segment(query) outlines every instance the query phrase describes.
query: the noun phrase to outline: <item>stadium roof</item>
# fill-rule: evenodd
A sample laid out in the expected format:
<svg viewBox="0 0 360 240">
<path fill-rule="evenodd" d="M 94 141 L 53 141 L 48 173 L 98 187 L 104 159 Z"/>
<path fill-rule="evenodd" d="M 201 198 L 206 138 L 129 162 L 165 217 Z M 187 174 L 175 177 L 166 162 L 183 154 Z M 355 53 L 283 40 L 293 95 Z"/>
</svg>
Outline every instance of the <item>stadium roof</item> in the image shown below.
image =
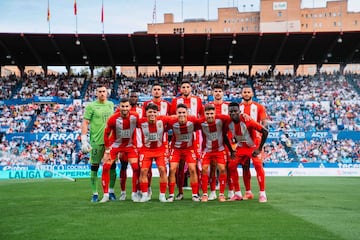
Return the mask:
<svg viewBox="0 0 360 240">
<path fill-rule="evenodd" d="M 330 32 L 306 33 L 222 34 L 189 34 L 181 35 L 136 33 L 132 34 L 66 34 L 0 33 L 0 65 L 35 66 L 82 66 L 86 65 L 93 66 L 199 66 L 222 65 L 273 65 L 289 65 L 314 64 L 321 65 L 325 63 L 330 64 L 337 64 L 360 63 L 360 31 L 354 32 Z M 77 39 L 81 44 L 76 44 Z"/>
</svg>

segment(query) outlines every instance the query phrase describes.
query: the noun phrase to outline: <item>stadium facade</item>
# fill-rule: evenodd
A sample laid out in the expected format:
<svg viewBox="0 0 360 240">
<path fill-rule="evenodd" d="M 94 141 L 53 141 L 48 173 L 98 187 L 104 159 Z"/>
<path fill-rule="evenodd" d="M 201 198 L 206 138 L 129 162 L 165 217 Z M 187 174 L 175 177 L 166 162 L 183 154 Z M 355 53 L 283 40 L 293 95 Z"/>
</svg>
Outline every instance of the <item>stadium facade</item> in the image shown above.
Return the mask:
<svg viewBox="0 0 360 240">
<path fill-rule="evenodd" d="M 225 33 L 241 34 L 256 33 L 298 33 L 337 32 L 341 33 L 347 31 L 358 31 L 360 26 L 360 12 L 353 12 L 348 10 L 348 0 L 328 1 L 325 7 L 301 8 L 301 0 L 282 1 L 280 0 L 260 0 L 260 11 L 245 11 L 245 5 L 242 10 L 237 7 L 221 8 L 218 9 L 218 18 L 214 20 L 194 18 L 185 20 L 180 22 L 175 22 L 173 13 L 165 13 L 164 18 L 162 23 L 149 23 L 147 29 L 147 33 L 152 34 L 202 34 Z M 315 65 L 307 65 L 299 68 L 298 73 L 303 74 L 315 74 L 317 70 Z M 339 64 L 325 64 L 321 70 L 325 72 L 333 72 L 339 70 Z M 206 73 L 226 72 L 226 66 L 209 66 Z M 294 73 L 293 66 L 290 65 L 286 66 L 277 66 L 276 71 L 284 73 Z M 205 71 L 200 67 L 186 67 L 184 71 L 201 75 Z M 157 71 L 157 67 L 140 67 L 138 72 L 152 74 Z M 230 72 L 248 72 L 248 66 L 231 66 Z M 267 72 L 271 66 L 254 66 L 251 73 L 260 72 Z M 121 71 L 127 75 L 131 76 L 135 76 L 135 69 L 132 67 L 122 67 Z M 360 72 L 360 65 L 356 64 L 349 64 L 345 70 L 355 72 Z M 181 71 L 179 67 L 163 67 L 162 72 L 177 72 Z"/>
</svg>

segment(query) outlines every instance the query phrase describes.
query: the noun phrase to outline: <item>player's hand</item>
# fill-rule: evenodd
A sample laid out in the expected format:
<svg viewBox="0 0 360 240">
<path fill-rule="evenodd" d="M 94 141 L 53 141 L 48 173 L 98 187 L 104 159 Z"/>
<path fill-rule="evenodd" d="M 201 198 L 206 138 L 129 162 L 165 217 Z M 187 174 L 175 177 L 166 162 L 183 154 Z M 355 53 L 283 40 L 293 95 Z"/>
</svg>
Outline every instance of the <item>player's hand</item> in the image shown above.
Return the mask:
<svg viewBox="0 0 360 240">
<path fill-rule="evenodd" d="M 257 149 L 253 151 L 252 156 L 255 157 L 259 155 L 261 151 L 258 149 Z"/>
<path fill-rule="evenodd" d="M 251 120 L 251 116 L 245 113 L 241 113 L 241 114 L 245 121 L 250 121 Z"/>
<path fill-rule="evenodd" d="M 105 152 L 102 159 L 103 163 L 107 162 L 111 162 L 110 154 L 111 153 Z"/>
<path fill-rule="evenodd" d="M 86 135 L 81 135 L 81 151 L 84 153 L 89 153 L 91 150 L 91 146 L 88 141 L 88 139 Z"/>
<path fill-rule="evenodd" d="M 231 159 L 235 159 L 235 151 L 231 151 L 230 153 L 230 157 Z"/>
</svg>

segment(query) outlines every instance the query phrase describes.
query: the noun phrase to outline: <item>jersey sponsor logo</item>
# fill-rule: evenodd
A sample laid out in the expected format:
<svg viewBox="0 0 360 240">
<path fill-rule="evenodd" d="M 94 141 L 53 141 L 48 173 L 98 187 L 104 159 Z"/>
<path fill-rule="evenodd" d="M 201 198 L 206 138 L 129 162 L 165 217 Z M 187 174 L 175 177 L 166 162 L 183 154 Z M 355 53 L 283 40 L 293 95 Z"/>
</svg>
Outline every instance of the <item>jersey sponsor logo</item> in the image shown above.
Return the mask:
<svg viewBox="0 0 360 240">
<path fill-rule="evenodd" d="M 235 137 L 238 142 L 246 142 L 246 138 L 243 136 L 236 135 L 236 137 Z"/>
<path fill-rule="evenodd" d="M 218 139 L 218 135 L 215 131 L 215 133 L 210 133 L 208 136 L 209 140 L 212 141 L 217 140 Z"/>
<path fill-rule="evenodd" d="M 158 139 L 158 134 L 156 133 L 149 133 L 148 136 L 149 141 L 158 141 L 159 137 Z"/>
<path fill-rule="evenodd" d="M 179 140 L 182 141 L 187 141 L 191 139 L 192 133 L 188 133 L 190 134 L 180 134 L 178 137 Z"/>
<path fill-rule="evenodd" d="M 119 135 L 121 138 L 130 138 L 131 137 L 131 133 L 130 129 L 126 129 L 128 130 L 120 130 Z"/>
</svg>

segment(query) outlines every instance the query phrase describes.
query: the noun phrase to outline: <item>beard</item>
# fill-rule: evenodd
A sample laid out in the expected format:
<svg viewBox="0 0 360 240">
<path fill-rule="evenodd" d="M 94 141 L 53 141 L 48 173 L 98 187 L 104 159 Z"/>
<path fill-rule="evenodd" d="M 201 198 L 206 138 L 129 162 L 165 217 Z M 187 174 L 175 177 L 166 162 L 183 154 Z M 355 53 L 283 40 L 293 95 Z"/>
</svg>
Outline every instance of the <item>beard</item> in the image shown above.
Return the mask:
<svg viewBox="0 0 360 240">
<path fill-rule="evenodd" d="M 247 97 L 249 98 L 243 98 L 244 101 L 247 102 L 251 101 L 252 97 Z"/>
</svg>

